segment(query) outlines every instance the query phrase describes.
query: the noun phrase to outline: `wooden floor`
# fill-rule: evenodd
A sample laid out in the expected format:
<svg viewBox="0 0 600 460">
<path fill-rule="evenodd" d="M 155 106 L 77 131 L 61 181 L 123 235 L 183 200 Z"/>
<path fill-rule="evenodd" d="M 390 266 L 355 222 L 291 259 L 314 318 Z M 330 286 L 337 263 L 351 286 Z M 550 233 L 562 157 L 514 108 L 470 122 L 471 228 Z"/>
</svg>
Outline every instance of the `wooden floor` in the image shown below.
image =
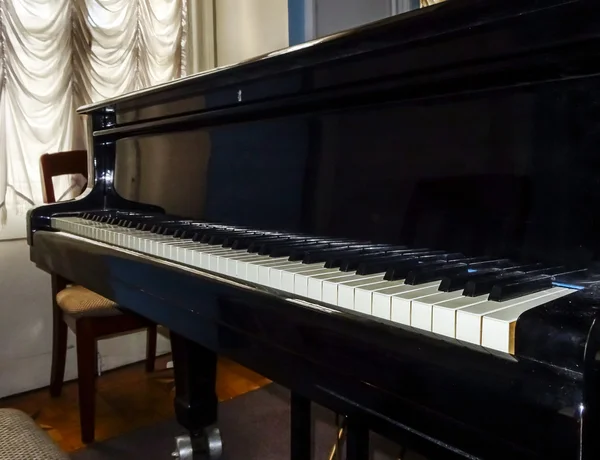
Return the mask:
<svg viewBox="0 0 600 460">
<path fill-rule="evenodd" d="M 96 411 L 96 440 L 100 441 L 174 417 L 173 406 L 174 385 L 172 370 L 165 368 L 170 356 L 162 356 L 157 359 L 156 370 L 153 374 L 145 374 L 143 362 L 108 372 L 98 377 L 97 384 Z M 51 398 L 47 389 L 39 390 L 0 400 L 0 407 L 11 407 L 23 410 L 35 419 L 65 451 L 72 452 L 83 447 L 80 437 L 76 382 L 67 382 L 64 387 L 61 398 Z M 219 359 L 217 393 L 220 401 L 229 399 L 261 387 L 269 382 L 267 379 L 231 361 Z"/>
</svg>

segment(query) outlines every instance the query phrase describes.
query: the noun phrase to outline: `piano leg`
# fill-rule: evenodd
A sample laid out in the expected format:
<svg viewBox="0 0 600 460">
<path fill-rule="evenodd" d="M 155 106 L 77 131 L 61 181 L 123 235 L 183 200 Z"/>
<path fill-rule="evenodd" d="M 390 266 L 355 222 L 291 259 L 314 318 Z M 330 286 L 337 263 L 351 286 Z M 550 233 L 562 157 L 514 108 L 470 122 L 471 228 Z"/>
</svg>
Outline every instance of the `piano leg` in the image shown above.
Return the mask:
<svg viewBox="0 0 600 460">
<path fill-rule="evenodd" d="M 222 445 L 219 431 L 216 426 L 218 401 L 215 390 L 216 380 L 217 357 L 215 353 L 172 332 L 170 334 L 176 390 L 174 405 L 177 422 L 189 431 L 189 435 L 176 437 L 176 448 L 172 456 L 185 460 L 215 460 L 220 458 L 222 453 Z"/>
<path fill-rule="evenodd" d="M 291 441 L 291 460 L 309 460 L 312 456 L 312 443 L 311 401 L 296 393 L 292 392 L 290 405 L 291 421 L 291 431 L 290 435 Z"/>
<path fill-rule="evenodd" d="M 361 420 L 354 417 L 347 417 L 347 434 L 346 441 L 347 453 L 346 460 L 367 460 L 369 457 L 369 432 L 368 427 L 361 422 Z"/>
</svg>

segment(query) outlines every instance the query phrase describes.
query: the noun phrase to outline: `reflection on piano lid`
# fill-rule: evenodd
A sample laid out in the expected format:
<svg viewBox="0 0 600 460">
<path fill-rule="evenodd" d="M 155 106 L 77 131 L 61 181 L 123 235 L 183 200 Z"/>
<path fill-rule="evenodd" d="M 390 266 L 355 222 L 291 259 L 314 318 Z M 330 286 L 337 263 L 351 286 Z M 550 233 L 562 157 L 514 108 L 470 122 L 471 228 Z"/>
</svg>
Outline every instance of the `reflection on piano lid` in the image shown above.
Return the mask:
<svg viewBox="0 0 600 460">
<path fill-rule="evenodd" d="M 321 302 L 329 306 L 357 312 L 375 319 L 382 319 L 439 335 L 441 339 L 450 338 L 495 351 L 514 354 L 514 332 L 519 316 L 526 311 L 575 292 L 578 280 L 585 280 L 587 269 L 573 270 L 539 264 L 520 265 L 505 259 L 470 257 L 457 253 L 318 236 L 194 221 L 177 221 L 159 214 L 139 214 L 114 211 L 96 211 L 68 217 L 54 217 L 51 224 L 54 229 L 230 277 L 236 280 Z M 367 267 L 377 267 L 367 273 Z"/>
</svg>

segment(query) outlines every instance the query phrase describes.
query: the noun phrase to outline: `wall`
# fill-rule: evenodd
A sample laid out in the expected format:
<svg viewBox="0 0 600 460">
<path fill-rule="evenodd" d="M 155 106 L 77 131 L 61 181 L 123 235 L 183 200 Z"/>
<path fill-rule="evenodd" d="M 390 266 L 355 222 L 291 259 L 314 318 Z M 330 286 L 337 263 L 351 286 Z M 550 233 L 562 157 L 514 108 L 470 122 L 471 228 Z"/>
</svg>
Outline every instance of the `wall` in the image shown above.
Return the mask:
<svg viewBox="0 0 600 460">
<path fill-rule="evenodd" d="M 215 6 L 216 65 L 220 66 L 232 64 L 288 46 L 288 9 L 287 0 L 216 0 Z"/>
<path fill-rule="evenodd" d="M 0 397 L 47 386 L 49 382 L 51 359 L 52 329 L 50 286 L 50 277 L 29 261 L 29 247 L 24 239 L 0 241 Z M 145 359 L 145 333 L 135 333 L 100 341 L 99 347 L 102 371 Z M 67 363 L 65 376 L 67 380 L 76 379 L 76 360 L 74 335 L 70 333 Z M 159 337 L 158 350 L 161 354 L 169 351 L 169 343 L 165 338 Z M 9 220 L 23 219 L 25 216 L 9 216 Z"/>
<path fill-rule="evenodd" d="M 316 28 L 316 36 L 321 37 L 347 29 L 388 17 L 392 14 L 392 5 L 390 0 L 316 0 L 315 24 Z"/>
<path fill-rule="evenodd" d="M 356 27 L 394 15 L 410 11 L 419 8 L 419 0 L 288 0 L 290 44 L 295 45 L 311 40 Z"/>
</svg>

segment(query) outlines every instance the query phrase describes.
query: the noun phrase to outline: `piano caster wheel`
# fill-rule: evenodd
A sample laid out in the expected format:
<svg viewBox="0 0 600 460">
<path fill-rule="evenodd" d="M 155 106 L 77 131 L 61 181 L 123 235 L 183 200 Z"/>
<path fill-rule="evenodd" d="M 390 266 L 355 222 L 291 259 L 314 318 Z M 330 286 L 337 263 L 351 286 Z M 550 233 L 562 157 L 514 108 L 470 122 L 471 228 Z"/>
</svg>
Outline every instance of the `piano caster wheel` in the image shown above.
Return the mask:
<svg viewBox="0 0 600 460">
<path fill-rule="evenodd" d="M 217 427 L 210 427 L 205 429 L 203 435 L 192 438 L 188 435 L 179 436 L 175 438 L 175 450 L 172 454 L 172 457 L 182 460 L 219 460 L 222 455 L 222 442 L 220 432 Z"/>
</svg>

